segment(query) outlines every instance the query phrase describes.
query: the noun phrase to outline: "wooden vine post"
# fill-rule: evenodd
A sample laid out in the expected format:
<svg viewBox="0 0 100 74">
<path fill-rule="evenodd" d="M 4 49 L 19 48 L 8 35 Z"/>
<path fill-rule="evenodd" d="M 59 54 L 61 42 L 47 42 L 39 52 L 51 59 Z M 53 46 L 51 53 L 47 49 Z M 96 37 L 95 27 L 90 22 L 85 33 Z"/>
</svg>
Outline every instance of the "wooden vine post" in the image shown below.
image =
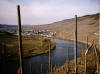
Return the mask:
<svg viewBox="0 0 100 74">
<path fill-rule="evenodd" d="M 6 46 L 7 45 L 3 44 L 4 48 L 4 74 L 8 73 L 7 72 L 7 51 Z"/>
<path fill-rule="evenodd" d="M 75 29 L 74 36 L 75 34 L 74 46 L 74 52 L 75 64 L 75 74 L 77 74 L 77 15 L 75 15 Z"/>
<path fill-rule="evenodd" d="M 41 63 L 41 65 L 41 74 L 42 74 L 42 69 L 43 67 Z"/>
<path fill-rule="evenodd" d="M 51 74 L 51 51 L 50 48 L 51 50 L 51 45 L 49 40 L 49 74 Z"/>
<path fill-rule="evenodd" d="M 67 74 L 69 74 L 69 46 L 67 49 Z"/>
<path fill-rule="evenodd" d="M 18 19 L 18 32 L 19 36 L 18 34 L 19 46 L 19 50 L 20 62 L 20 73 L 23 74 L 24 74 L 24 68 L 23 55 L 22 45 L 22 41 L 21 28 L 21 18 L 20 11 L 20 7 L 21 6 L 17 5 L 17 9 Z"/>
<path fill-rule="evenodd" d="M 87 56 L 85 54 L 85 74 L 87 73 Z M 86 49 L 88 48 L 88 35 L 87 38 L 87 44 Z M 85 51 L 86 51 L 86 50 L 85 50 Z"/>
</svg>

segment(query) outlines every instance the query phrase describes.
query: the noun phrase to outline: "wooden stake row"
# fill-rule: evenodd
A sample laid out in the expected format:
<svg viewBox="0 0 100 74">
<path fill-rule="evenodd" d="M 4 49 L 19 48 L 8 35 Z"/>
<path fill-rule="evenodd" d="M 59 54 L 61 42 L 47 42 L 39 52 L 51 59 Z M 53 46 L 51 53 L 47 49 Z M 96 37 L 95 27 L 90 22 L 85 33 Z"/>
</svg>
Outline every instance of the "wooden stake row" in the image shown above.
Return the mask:
<svg viewBox="0 0 100 74">
<path fill-rule="evenodd" d="M 24 74 L 24 66 L 23 55 L 22 42 L 21 28 L 21 17 L 20 10 L 20 6 L 18 4 L 17 8 L 18 18 L 18 29 L 19 37 L 18 35 L 19 43 L 19 48 L 20 60 L 20 64 L 21 74 Z M 74 47 L 74 51 L 75 65 L 75 74 L 77 74 L 77 15 L 75 15 L 75 29 L 74 36 L 75 34 Z M 49 43 L 49 74 L 52 74 L 52 67 L 51 63 L 52 65 L 51 58 L 51 50 L 50 52 L 51 46 L 50 48 L 51 45 Z M 86 74 L 87 70 L 86 72 L 86 55 L 85 57 L 85 74 Z M 88 36 L 87 38 L 87 49 L 88 47 Z M 42 68 L 42 65 L 41 66 Z M 42 71 L 42 70 L 41 69 L 41 71 Z"/>
</svg>

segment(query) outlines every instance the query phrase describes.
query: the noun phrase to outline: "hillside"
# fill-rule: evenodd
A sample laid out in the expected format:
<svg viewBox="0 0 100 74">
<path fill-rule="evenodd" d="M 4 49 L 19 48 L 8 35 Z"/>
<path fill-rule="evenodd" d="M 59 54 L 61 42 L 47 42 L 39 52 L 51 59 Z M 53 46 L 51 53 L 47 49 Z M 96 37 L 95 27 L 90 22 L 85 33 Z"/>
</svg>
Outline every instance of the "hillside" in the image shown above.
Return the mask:
<svg viewBox="0 0 100 74">
<path fill-rule="evenodd" d="M 97 45 L 99 40 L 99 34 L 98 36 L 99 32 L 99 14 L 94 14 L 92 15 L 85 15 L 87 16 L 78 17 L 78 41 L 86 42 L 86 38 L 88 35 L 89 41 L 90 43 L 92 39 L 93 40 L 96 42 Z M 38 26 L 38 28 L 44 29 L 48 29 L 52 31 L 56 31 L 57 32 L 57 36 L 55 37 L 64 39 L 69 40 L 73 40 L 74 38 L 74 31 L 75 19 L 73 18 L 71 19 L 67 19 L 62 21 L 56 22 L 51 24 Z"/>
<path fill-rule="evenodd" d="M 85 42 L 86 42 L 86 39 L 88 35 L 89 41 L 90 43 L 92 39 L 93 40 L 96 42 L 97 45 L 99 40 L 99 34 L 98 36 L 99 32 L 99 14 L 94 14 L 92 15 L 87 15 L 80 17 L 78 17 L 78 41 Z M 24 24 L 23 29 L 27 30 L 38 29 L 45 29 L 49 30 L 54 31 L 58 34 L 55 36 L 58 38 L 69 40 L 73 40 L 74 38 L 74 28 L 75 22 L 74 18 L 70 19 L 67 19 L 60 21 L 49 24 L 39 25 L 33 25 L 35 26 L 31 25 L 25 25 Z M 10 26 L 9 28 L 5 27 L 1 28 L 3 27 L 0 27 L 0 30 L 5 30 L 3 29 L 8 30 L 10 28 L 13 30 L 15 28 L 16 29 L 17 29 L 17 25 L 16 27 L 15 25 L 13 29 L 13 26 Z M 4 26 L 3 24 L 2 26 Z"/>
</svg>

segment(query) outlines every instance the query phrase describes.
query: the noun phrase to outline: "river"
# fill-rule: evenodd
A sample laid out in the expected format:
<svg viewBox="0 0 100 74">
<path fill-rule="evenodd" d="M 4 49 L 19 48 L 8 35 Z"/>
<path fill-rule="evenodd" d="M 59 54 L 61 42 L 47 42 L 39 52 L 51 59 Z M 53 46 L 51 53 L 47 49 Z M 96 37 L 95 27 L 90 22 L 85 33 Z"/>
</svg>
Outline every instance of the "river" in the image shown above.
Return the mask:
<svg viewBox="0 0 100 74">
<path fill-rule="evenodd" d="M 56 46 L 55 50 L 51 51 L 52 61 L 53 68 L 55 66 L 59 66 L 63 65 L 66 61 L 67 52 L 67 48 L 69 48 L 69 58 L 70 60 L 74 59 L 74 43 L 71 41 L 66 41 L 58 39 L 51 39 L 51 40 L 56 42 Z M 24 60 L 24 68 L 25 74 L 30 74 L 30 64 L 32 68 L 32 74 L 40 74 L 41 70 L 41 63 L 43 67 L 42 70 L 43 68 L 43 72 L 47 72 L 49 68 L 48 66 L 49 62 L 49 58 L 48 54 L 44 54 L 40 55 L 33 57 L 25 59 Z M 8 64 L 7 62 L 8 69 L 7 67 L 8 71 L 7 70 L 8 73 L 6 74 L 18 74 L 16 73 L 19 65 L 18 62 L 9 62 Z M 81 43 L 78 43 L 78 52 L 77 50 L 78 55 L 77 55 L 79 58 L 80 54 L 80 53 L 83 48 L 84 46 L 85 48 L 85 45 Z"/>
</svg>

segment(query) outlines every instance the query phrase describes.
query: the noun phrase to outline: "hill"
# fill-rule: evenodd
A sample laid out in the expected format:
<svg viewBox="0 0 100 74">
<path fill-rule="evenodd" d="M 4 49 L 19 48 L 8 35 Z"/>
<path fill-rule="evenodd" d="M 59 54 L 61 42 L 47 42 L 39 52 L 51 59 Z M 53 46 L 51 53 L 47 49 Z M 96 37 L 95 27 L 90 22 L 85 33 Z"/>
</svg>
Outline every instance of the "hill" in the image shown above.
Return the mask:
<svg viewBox="0 0 100 74">
<path fill-rule="evenodd" d="M 79 17 L 78 18 L 78 41 L 85 42 L 86 42 L 87 35 L 89 39 L 89 41 L 90 43 L 92 39 L 93 40 L 97 43 L 96 44 L 100 43 L 98 42 L 99 40 L 99 14 L 94 14 L 92 15 L 87 15 Z M 37 29 L 41 30 L 39 29 L 45 29 L 49 30 L 54 31 L 57 33 L 56 36 L 56 38 L 59 38 L 67 40 L 74 40 L 74 33 L 75 19 L 73 18 L 69 19 L 67 19 L 60 21 L 49 24 L 39 25 L 23 25 L 23 29 L 30 30 Z M 10 27 L 13 31 L 14 28 L 17 29 L 17 26 L 14 27 L 14 26 L 3 27 L 3 28 L 1 26 L 6 26 L 4 25 L 0 25 L 0 31 L 1 30 L 5 30 L 3 29 L 7 30 L 9 29 L 10 31 Z"/>
<path fill-rule="evenodd" d="M 87 35 L 89 39 L 89 41 L 90 43 L 92 39 L 93 40 L 97 43 L 96 44 L 100 43 L 98 42 L 99 40 L 99 14 L 94 14 L 92 15 L 88 15 L 80 17 L 78 17 L 78 41 L 85 42 L 86 42 Z M 52 30 L 52 31 L 56 31 L 57 35 L 56 37 L 59 38 L 69 40 L 73 40 L 74 38 L 74 32 L 75 20 L 73 17 L 72 19 L 68 19 L 52 23 L 53 24 L 42 25 L 38 26 L 38 28 Z"/>
</svg>

